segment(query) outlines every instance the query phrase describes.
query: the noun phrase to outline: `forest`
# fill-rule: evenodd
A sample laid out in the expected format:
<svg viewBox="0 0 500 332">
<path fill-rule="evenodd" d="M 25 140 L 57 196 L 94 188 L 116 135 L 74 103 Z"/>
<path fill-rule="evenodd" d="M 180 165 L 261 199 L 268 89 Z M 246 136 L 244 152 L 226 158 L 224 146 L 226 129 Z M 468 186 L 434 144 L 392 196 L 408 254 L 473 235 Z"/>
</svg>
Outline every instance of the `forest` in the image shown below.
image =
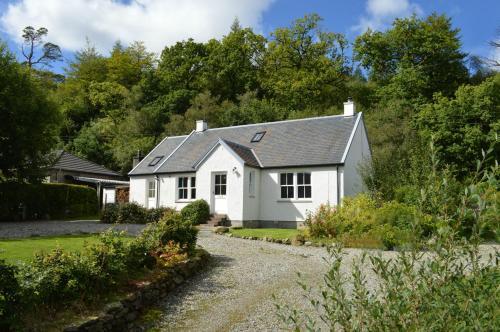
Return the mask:
<svg viewBox="0 0 500 332">
<path fill-rule="evenodd" d="M 499 148 L 497 134 L 500 127 L 500 83 L 499 64 L 465 53 L 462 49 L 459 30 L 446 15 L 433 14 L 424 18 L 413 16 L 394 20 L 391 27 L 384 31 L 367 31 L 351 41 L 342 34 L 323 30 L 319 15 L 310 14 L 296 20 L 287 27 L 278 28 L 266 37 L 242 26 L 235 20 L 226 36 L 203 43 L 188 39 L 164 48 L 158 57 L 138 41 L 126 46 L 117 40 L 109 54 L 100 54 L 90 40 L 65 67 L 64 75 L 51 72 L 50 64 L 61 59 L 60 48 L 50 42 L 50 31 L 28 27 L 24 30 L 24 59 L 17 60 L 4 43 L 0 45 L 0 181 L 39 182 L 53 149 L 64 149 L 126 175 L 131 168 L 133 156 L 139 152 L 144 155 L 166 136 L 190 133 L 198 119 L 207 119 L 210 128 L 342 113 L 342 104 L 350 96 L 365 115 L 374 162 L 363 166 L 364 179 L 371 192 L 386 200 L 395 199 L 410 202 L 415 199 L 433 167 L 447 174 L 457 183 L 466 183 L 476 170 L 478 160 L 484 160 L 483 166 L 492 165 L 498 158 Z"/>
</svg>

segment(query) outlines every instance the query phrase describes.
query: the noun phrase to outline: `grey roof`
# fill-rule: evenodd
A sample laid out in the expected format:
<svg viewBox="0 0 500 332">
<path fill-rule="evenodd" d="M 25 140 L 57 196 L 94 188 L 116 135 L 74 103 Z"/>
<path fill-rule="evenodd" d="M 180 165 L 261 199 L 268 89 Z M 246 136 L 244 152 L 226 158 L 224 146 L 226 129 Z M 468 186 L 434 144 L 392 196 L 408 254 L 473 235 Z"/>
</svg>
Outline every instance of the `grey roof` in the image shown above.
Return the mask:
<svg viewBox="0 0 500 332">
<path fill-rule="evenodd" d="M 89 173 L 110 176 L 121 176 L 120 174 L 95 163 L 78 157 L 70 153 L 65 151 L 60 150 L 55 153 L 57 154 L 56 161 L 50 168 L 53 169 L 60 169 L 70 171 Z"/>
<path fill-rule="evenodd" d="M 220 140 L 224 141 L 247 165 L 255 167 L 260 167 L 259 162 L 256 157 L 256 156 L 253 151 L 253 149 L 243 145 L 230 141 L 223 139 Z"/>
<path fill-rule="evenodd" d="M 164 139 L 129 175 L 136 175 L 158 173 L 195 172 L 193 166 L 221 139 L 231 147 L 249 165 L 259 167 L 259 160 L 263 168 L 322 165 L 341 164 L 343 155 L 358 117 L 362 117 L 360 113 L 355 116 L 346 116 L 340 115 L 246 125 L 211 129 L 201 132 L 194 131 L 189 135 Z M 147 166 L 156 155 L 164 155 L 168 157 L 154 167 Z M 260 142 L 250 142 L 256 132 L 266 132 Z"/>
</svg>

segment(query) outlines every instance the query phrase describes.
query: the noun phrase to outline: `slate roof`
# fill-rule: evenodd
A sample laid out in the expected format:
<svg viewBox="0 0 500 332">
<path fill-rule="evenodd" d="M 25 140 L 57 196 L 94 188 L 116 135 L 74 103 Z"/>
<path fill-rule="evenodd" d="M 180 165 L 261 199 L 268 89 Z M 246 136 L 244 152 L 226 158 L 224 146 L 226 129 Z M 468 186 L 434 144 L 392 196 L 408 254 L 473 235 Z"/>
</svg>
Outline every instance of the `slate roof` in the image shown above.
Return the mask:
<svg viewBox="0 0 500 332">
<path fill-rule="evenodd" d="M 200 132 L 195 131 L 188 135 L 166 138 L 135 168 L 129 174 L 130 176 L 158 173 L 195 172 L 193 166 L 221 139 L 229 146 L 247 163 L 252 166 L 260 167 L 258 160 L 262 164 L 262 168 L 272 168 L 298 166 L 330 165 L 341 164 L 343 155 L 356 122 L 363 114 L 359 113 L 354 116 L 346 116 L 340 115 L 301 119 L 210 129 Z M 154 157 L 160 155 L 166 156 L 155 166 L 147 166 Z M 260 142 L 250 142 L 257 132 L 266 132 Z"/>
<path fill-rule="evenodd" d="M 54 169 L 60 169 L 68 171 L 82 172 L 87 173 L 97 174 L 109 176 L 116 176 L 120 177 L 120 174 L 95 163 L 78 157 L 68 152 L 60 150 L 55 153 L 57 153 L 56 162 L 49 168 Z"/>
<path fill-rule="evenodd" d="M 253 151 L 253 149 L 243 145 L 230 141 L 224 139 L 220 139 L 225 143 L 248 165 L 254 167 L 260 167 L 259 162 L 256 157 L 256 155 Z"/>
</svg>

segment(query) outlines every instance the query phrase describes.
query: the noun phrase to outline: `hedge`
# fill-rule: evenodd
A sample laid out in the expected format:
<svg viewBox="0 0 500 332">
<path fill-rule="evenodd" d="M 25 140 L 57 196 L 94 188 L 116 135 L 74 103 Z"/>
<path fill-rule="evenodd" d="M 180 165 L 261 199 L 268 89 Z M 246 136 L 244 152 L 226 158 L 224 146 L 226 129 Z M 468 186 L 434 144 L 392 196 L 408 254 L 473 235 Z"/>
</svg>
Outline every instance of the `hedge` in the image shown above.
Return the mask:
<svg viewBox="0 0 500 332">
<path fill-rule="evenodd" d="M 128 203 L 107 203 L 101 213 L 100 220 L 103 223 L 120 223 L 143 224 L 157 222 L 167 214 L 171 214 L 176 212 L 175 209 L 163 207 L 147 209 L 134 202 Z"/>
<path fill-rule="evenodd" d="M 20 207 L 21 203 L 26 209 L 26 219 L 30 220 L 43 219 L 54 219 L 72 217 L 80 217 L 98 214 L 98 204 L 96 191 L 92 188 L 80 185 L 64 184 L 25 184 L 9 182 L 7 183 L 0 183 L 0 221 L 9 221 L 21 219 Z"/>
</svg>

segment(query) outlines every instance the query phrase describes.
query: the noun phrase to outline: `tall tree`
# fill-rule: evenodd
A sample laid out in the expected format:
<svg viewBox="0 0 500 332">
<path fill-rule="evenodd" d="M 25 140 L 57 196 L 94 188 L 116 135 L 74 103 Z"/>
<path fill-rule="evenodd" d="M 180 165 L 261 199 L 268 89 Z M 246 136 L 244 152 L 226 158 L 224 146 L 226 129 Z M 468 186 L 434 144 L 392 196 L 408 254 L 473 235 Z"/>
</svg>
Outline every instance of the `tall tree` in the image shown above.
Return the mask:
<svg viewBox="0 0 500 332">
<path fill-rule="evenodd" d="M 43 27 L 36 29 L 32 26 L 28 26 L 23 29 L 23 36 L 24 41 L 22 49 L 22 53 L 26 60 L 25 64 L 30 68 L 38 64 L 50 66 L 50 62 L 62 60 L 62 53 L 59 46 L 50 42 L 44 42 L 43 39 L 48 34 L 48 30 Z M 41 46 L 40 50 L 37 49 Z"/>
<path fill-rule="evenodd" d="M 370 79 L 383 86 L 389 86 L 388 91 L 391 96 L 408 99 L 421 97 L 430 100 L 435 92 L 441 92 L 450 97 L 458 87 L 467 81 L 468 73 L 464 61 L 466 54 L 461 51 L 461 43 L 459 37 L 459 29 L 452 28 L 451 20 L 443 15 L 433 14 L 422 20 L 415 15 L 408 18 L 397 19 L 392 23 L 392 28 L 382 32 L 369 30 L 357 38 L 354 45 L 355 58 L 361 62 L 362 66 L 368 70 Z"/>
<path fill-rule="evenodd" d="M 13 55 L 9 52 L 4 44 L 0 42 L 0 180 L 35 181 L 40 179 L 43 175 L 43 167 L 47 162 L 47 156 L 57 141 L 58 128 L 60 121 L 60 115 L 55 104 L 51 102 L 38 81 L 28 70 L 17 63 Z"/>
<path fill-rule="evenodd" d="M 318 15 L 313 14 L 297 20 L 288 28 L 278 28 L 272 34 L 264 59 L 261 74 L 261 83 L 267 95 L 290 109 L 320 108 L 334 104 L 338 104 L 345 99 L 345 79 L 348 72 L 347 61 L 344 51 L 347 46 L 347 41 L 342 34 L 321 31 L 319 24 L 321 19 Z"/>
<path fill-rule="evenodd" d="M 209 90 L 213 96 L 217 96 L 222 100 L 229 100 L 236 101 L 238 95 L 244 94 L 247 91 L 255 91 L 260 90 L 257 74 L 260 67 L 265 49 L 265 37 L 256 34 L 249 28 L 243 29 L 236 20 L 232 26 L 229 34 L 223 37 L 221 41 L 213 39 L 207 43 L 207 51 L 208 55 L 203 73 L 203 77 L 205 88 Z"/>
</svg>

